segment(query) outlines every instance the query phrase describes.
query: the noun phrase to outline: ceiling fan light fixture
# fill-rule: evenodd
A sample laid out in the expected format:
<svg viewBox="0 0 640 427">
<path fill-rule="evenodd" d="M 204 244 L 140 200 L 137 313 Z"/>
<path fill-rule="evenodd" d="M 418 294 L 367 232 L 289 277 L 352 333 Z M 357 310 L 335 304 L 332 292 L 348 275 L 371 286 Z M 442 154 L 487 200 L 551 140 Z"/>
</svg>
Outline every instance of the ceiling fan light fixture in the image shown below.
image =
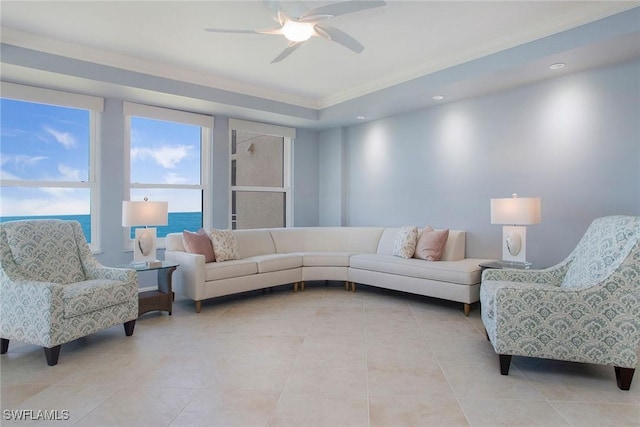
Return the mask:
<svg viewBox="0 0 640 427">
<path fill-rule="evenodd" d="M 300 42 L 308 40 L 313 34 L 313 25 L 309 23 L 300 22 L 292 21 L 287 21 L 283 26 L 281 31 L 284 36 L 290 41 L 295 42 Z"/>
</svg>

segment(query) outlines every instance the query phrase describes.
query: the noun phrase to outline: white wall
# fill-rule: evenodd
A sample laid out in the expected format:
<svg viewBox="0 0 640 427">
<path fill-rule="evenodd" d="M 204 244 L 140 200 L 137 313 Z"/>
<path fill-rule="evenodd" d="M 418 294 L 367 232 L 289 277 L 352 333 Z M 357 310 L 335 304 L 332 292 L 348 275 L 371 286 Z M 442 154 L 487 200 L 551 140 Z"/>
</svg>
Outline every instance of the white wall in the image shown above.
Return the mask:
<svg viewBox="0 0 640 427">
<path fill-rule="evenodd" d="M 501 258 L 501 226 L 490 224 L 489 198 L 508 197 L 514 192 L 522 196 L 538 196 L 542 198 L 542 224 L 528 227 L 527 258 L 540 265 L 551 265 L 563 259 L 575 245 L 593 219 L 602 215 L 619 214 L 640 215 L 640 61 L 562 76 L 548 81 L 490 95 L 448 104 L 344 129 L 345 169 L 342 175 L 346 193 L 346 224 L 354 226 L 386 225 L 391 226 L 413 225 L 467 229 L 467 256 Z M 333 200 L 321 203 L 321 218 L 337 218 L 339 205 L 334 175 L 321 175 L 319 195 Z M 320 170 L 335 170 L 334 157 L 320 156 Z M 328 131 L 322 134 L 333 145 L 341 138 Z M 332 145 L 320 148 L 321 152 L 334 149 Z"/>
</svg>

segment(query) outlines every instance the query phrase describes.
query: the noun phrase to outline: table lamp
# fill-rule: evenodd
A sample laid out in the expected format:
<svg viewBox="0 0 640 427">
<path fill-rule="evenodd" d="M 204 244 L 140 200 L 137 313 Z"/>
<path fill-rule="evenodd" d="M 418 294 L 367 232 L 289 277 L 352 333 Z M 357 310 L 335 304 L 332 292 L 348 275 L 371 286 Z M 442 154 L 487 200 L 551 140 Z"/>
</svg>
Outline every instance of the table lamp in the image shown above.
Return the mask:
<svg viewBox="0 0 640 427">
<path fill-rule="evenodd" d="M 503 224 L 503 260 L 511 262 L 529 265 L 530 263 L 526 261 L 526 225 L 540 224 L 541 220 L 541 198 L 520 198 L 514 193 L 511 198 L 501 198 L 491 199 L 491 224 Z"/>
<path fill-rule="evenodd" d="M 123 201 L 122 210 L 122 226 L 127 227 L 144 226 L 144 228 L 139 228 L 135 229 L 135 236 L 133 248 L 134 254 L 134 263 L 142 263 L 156 260 L 156 228 L 149 228 L 150 224 L 158 226 L 168 224 L 168 202 L 150 202 L 145 196 L 144 201 Z"/>
</svg>

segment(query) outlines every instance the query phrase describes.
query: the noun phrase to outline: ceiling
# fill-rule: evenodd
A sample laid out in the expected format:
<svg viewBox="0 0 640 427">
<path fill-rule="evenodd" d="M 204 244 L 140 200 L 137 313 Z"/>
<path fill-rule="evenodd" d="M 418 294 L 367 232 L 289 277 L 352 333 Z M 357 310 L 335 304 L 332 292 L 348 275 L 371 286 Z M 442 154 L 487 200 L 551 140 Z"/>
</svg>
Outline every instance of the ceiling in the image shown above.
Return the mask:
<svg viewBox="0 0 640 427">
<path fill-rule="evenodd" d="M 329 41 L 314 36 L 281 63 L 270 63 L 288 44 L 282 36 L 254 34 L 225 34 L 206 32 L 203 28 L 259 29 L 277 26 L 262 1 L 1 1 L 2 44 L 22 48 L 19 53 L 3 50 L 2 80 L 24 83 L 44 82 L 53 88 L 82 90 L 91 93 L 121 91 L 121 95 L 134 100 L 150 90 L 123 80 L 118 82 L 87 78 L 72 71 L 51 71 L 28 66 L 24 56 L 38 52 L 180 82 L 223 91 L 197 96 L 157 94 L 159 103 L 229 114 L 288 125 L 317 128 L 354 123 L 359 115 L 371 119 L 433 104 L 432 95 L 445 94 L 444 102 L 556 76 L 548 70 L 549 60 L 567 62 L 564 73 L 640 57 L 640 32 L 595 37 L 587 31 L 580 35 L 587 41 L 552 39 L 566 31 L 639 6 L 640 2 L 592 1 L 390 1 L 384 6 L 332 18 L 330 24 L 350 34 L 366 47 L 360 55 Z M 300 7 L 312 8 L 334 2 L 281 2 L 282 9 L 294 16 Z M 218 93 L 248 95 L 241 100 L 220 100 Z M 266 99 L 282 106 L 276 114 L 263 104 Z M 378 105 L 381 98 L 386 100 L 386 106 Z M 492 57 L 492 65 L 482 61 Z"/>
</svg>

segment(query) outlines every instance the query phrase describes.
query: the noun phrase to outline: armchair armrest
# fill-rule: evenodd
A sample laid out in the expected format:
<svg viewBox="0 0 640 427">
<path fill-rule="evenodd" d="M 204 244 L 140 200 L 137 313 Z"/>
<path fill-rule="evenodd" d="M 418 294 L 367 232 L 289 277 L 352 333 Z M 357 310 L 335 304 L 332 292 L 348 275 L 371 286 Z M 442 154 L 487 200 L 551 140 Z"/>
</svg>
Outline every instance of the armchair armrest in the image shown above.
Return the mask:
<svg viewBox="0 0 640 427">
<path fill-rule="evenodd" d="M 206 296 L 204 288 L 205 284 L 205 259 L 204 255 L 185 252 L 183 251 L 175 251 L 165 250 L 165 260 L 174 263 L 180 264 L 180 267 L 174 272 L 173 289 L 174 291 L 191 299 L 197 301 L 204 299 Z"/>
<path fill-rule="evenodd" d="M 522 282 L 544 284 L 550 284 L 556 287 L 560 285 L 568 268 L 569 263 L 562 263 L 549 268 L 536 270 L 527 270 L 504 268 L 506 269 L 487 269 L 482 272 L 482 281 L 495 281 L 518 282 Z"/>
<path fill-rule="evenodd" d="M 120 281 L 134 285 L 137 289 L 138 283 L 138 276 L 136 270 L 131 268 L 119 268 L 103 266 L 97 263 L 85 265 L 85 270 L 89 279 L 107 279 Z"/>
<path fill-rule="evenodd" d="M 57 334 L 61 331 L 64 313 L 63 298 L 63 285 L 47 282 L 41 282 L 26 280 L 11 280 L 3 273 L 0 282 L 0 336 L 3 338 L 20 340 L 47 347 L 58 345 L 60 338 Z"/>
</svg>

